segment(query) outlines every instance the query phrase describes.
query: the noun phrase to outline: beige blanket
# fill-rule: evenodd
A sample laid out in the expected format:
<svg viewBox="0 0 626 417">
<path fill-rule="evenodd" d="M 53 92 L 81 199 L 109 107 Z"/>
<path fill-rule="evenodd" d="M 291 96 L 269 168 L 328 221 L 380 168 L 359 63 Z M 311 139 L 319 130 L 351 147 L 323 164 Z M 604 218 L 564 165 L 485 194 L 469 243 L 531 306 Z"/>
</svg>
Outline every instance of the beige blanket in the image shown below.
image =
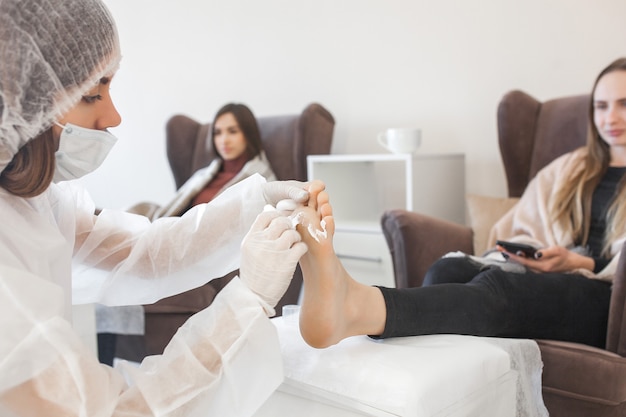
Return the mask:
<svg viewBox="0 0 626 417">
<path fill-rule="evenodd" d="M 168 202 L 162 206 L 154 203 L 146 202 L 139 203 L 127 209 L 126 211 L 143 215 L 153 220 L 163 217 L 176 216 L 180 216 L 183 210 L 187 209 L 193 199 L 218 173 L 222 163 L 221 159 L 216 158 L 207 166 L 196 171 L 178 190 L 174 197 Z M 268 181 L 275 181 L 276 178 L 264 153 L 262 151 L 259 155 L 247 162 L 239 172 L 219 190 L 216 196 L 220 194 L 229 187 L 257 173 L 261 175 Z"/>
<path fill-rule="evenodd" d="M 570 249 L 574 247 L 573 237 L 565 232 L 559 225 L 551 221 L 548 212 L 548 208 L 555 197 L 555 190 L 560 189 L 570 176 L 583 168 L 583 159 L 586 153 L 586 148 L 580 148 L 558 158 L 539 172 L 529 184 L 519 202 L 496 223 L 490 232 L 489 241 L 489 247 L 494 246 L 496 239 L 503 239 L 531 244 L 540 247 L 559 245 Z M 592 278 L 612 281 L 615 272 L 620 251 L 626 237 L 623 233 L 618 240 L 611 243 L 611 252 L 612 260 L 603 270 L 596 274 L 590 271 L 581 269 L 573 271 Z"/>
</svg>

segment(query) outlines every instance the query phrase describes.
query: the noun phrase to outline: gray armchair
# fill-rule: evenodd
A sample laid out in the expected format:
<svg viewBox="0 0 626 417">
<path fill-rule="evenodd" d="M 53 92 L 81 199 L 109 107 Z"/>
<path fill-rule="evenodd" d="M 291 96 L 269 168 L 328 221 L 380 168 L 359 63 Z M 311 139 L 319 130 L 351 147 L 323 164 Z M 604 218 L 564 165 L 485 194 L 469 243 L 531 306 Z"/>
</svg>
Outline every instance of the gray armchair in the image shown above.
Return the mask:
<svg viewBox="0 0 626 417">
<path fill-rule="evenodd" d="M 622 257 L 613 287 L 610 307 L 608 329 L 605 350 L 574 343 L 538 339 L 544 365 L 542 381 L 544 402 L 552 417 L 621 416 L 626 414 L 626 257 Z M 588 131 L 587 125 L 590 97 L 586 95 L 567 97 L 541 102 L 521 91 L 512 91 L 504 96 L 498 107 L 497 119 L 500 151 L 506 173 L 510 202 L 522 194 L 528 183 L 540 169 L 558 156 L 585 144 Z M 393 261 L 396 284 L 399 288 L 421 286 L 425 272 L 434 261 L 447 252 L 459 250 L 470 254 L 475 252 L 477 231 L 469 227 L 402 210 L 392 210 L 383 214 L 381 222 Z M 475 208 L 478 212 L 492 209 L 495 199 L 488 199 L 486 206 Z"/>
</svg>

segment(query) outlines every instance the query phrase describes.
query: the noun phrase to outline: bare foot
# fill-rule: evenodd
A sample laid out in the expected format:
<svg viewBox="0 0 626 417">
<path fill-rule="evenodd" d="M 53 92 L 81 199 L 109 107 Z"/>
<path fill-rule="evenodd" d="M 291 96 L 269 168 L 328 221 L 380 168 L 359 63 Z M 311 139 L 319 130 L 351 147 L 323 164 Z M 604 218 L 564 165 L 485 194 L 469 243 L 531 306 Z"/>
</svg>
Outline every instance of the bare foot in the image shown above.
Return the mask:
<svg viewBox="0 0 626 417">
<path fill-rule="evenodd" d="M 304 286 L 303 301 L 300 314 L 300 331 L 305 341 L 313 347 L 322 348 L 335 344 L 347 337 L 362 334 L 380 334 L 384 329 L 386 311 L 382 295 L 378 289 L 361 284 L 351 278 L 334 252 L 332 240 L 335 229 L 331 206 L 328 201 L 328 195 L 322 191 L 309 202 L 309 206 L 297 209 L 295 213 L 303 217 L 302 224 L 296 226 L 308 248 L 307 253 L 301 258 L 300 263 L 303 272 Z"/>
</svg>

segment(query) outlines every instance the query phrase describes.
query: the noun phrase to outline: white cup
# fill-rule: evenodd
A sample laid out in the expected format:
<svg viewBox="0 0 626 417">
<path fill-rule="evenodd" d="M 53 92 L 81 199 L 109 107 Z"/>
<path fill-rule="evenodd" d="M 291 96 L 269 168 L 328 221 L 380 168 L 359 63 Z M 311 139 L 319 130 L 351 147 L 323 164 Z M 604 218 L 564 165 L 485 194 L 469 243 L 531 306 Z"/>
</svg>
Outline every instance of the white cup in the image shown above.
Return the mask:
<svg viewBox="0 0 626 417">
<path fill-rule="evenodd" d="M 379 133 L 377 138 L 380 145 L 395 154 L 408 153 L 412 154 L 416 152 L 421 143 L 421 130 L 414 128 L 391 128 Z"/>
</svg>

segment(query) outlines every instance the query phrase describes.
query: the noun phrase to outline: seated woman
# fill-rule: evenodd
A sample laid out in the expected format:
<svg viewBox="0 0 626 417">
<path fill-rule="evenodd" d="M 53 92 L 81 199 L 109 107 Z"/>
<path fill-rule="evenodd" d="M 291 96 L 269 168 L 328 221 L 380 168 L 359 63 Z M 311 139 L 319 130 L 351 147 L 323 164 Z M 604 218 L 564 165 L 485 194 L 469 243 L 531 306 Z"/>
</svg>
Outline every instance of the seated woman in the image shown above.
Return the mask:
<svg viewBox="0 0 626 417">
<path fill-rule="evenodd" d="M 215 115 L 211 128 L 211 145 L 217 157 L 206 167 L 198 170 L 181 186 L 172 200 L 161 207 L 152 203 L 140 203 L 132 207 L 128 211 L 146 216 L 153 220 L 161 217 L 180 216 L 193 206 L 210 201 L 230 186 L 256 173 L 260 174 L 268 181 L 274 181 L 276 178 L 262 148 L 261 136 L 255 116 L 245 104 L 230 103 L 223 106 Z"/>
<path fill-rule="evenodd" d="M 558 158 L 538 173 L 528 186 L 518 205 L 494 226 L 495 238 L 531 243 L 540 248 L 533 257 L 499 248 L 507 260 L 524 266 L 522 271 L 514 271 L 494 265 L 485 265 L 468 256 L 441 258 L 430 267 L 423 287 L 400 289 L 368 286 L 355 281 L 345 270 L 332 248 L 334 223 L 328 197 L 324 191 L 318 194 L 309 207 L 300 209 L 306 227 L 297 227 L 309 249 L 300 261 L 304 278 L 304 295 L 299 327 L 305 340 L 314 347 L 326 347 L 353 335 L 370 335 L 381 338 L 441 333 L 570 341 L 601 347 L 605 344 L 612 281 L 622 245 L 626 237 L 626 207 L 623 203 L 626 193 L 626 57 L 615 61 L 602 71 L 594 83 L 590 113 L 591 132 L 587 145 Z M 307 231 L 325 227 L 327 236 L 322 233 L 312 234 Z"/>
</svg>

